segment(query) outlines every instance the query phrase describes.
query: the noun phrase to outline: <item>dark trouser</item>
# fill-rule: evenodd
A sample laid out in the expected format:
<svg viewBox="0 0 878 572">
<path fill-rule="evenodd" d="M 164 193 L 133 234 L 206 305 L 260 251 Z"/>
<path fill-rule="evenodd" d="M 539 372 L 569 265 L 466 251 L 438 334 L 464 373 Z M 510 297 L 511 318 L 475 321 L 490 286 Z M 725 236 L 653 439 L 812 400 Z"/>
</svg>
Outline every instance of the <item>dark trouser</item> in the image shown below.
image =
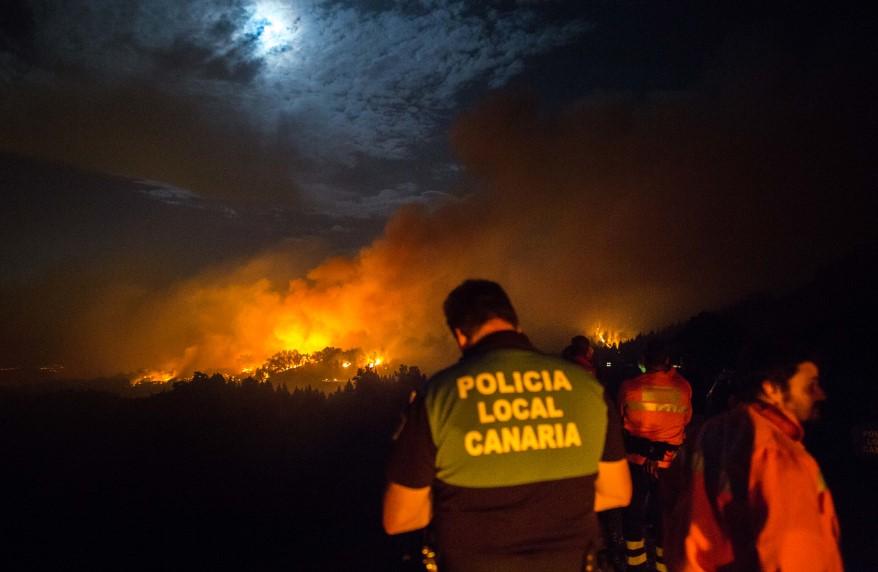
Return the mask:
<svg viewBox="0 0 878 572">
<path fill-rule="evenodd" d="M 603 566 L 602 570 L 613 571 L 625 571 L 625 545 L 623 533 L 623 518 L 624 508 L 615 508 L 598 513 L 598 519 L 600 524 L 603 541 L 603 548 L 599 555 L 599 561 Z"/>
<path fill-rule="evenodd" d="M 627 567 L 628 571 L 637 571 L 646 570 L 648 565 L 648 558 L 645 533 L 647 526 L 651 526 L 655 541 L 655 555 L 656 569 L 660 572 L 664 571 L 662 541 L 662 500 L 660 496 L 660 480 L 664 470 L 658 469 L 658 477 L 653 476 L 641 465 L 629 463 L 632 482 L 632 496 L 630 505 L 625 509 L 623 519 L 623 529 L 626 545 L 626 553 Z"/>
</svg>

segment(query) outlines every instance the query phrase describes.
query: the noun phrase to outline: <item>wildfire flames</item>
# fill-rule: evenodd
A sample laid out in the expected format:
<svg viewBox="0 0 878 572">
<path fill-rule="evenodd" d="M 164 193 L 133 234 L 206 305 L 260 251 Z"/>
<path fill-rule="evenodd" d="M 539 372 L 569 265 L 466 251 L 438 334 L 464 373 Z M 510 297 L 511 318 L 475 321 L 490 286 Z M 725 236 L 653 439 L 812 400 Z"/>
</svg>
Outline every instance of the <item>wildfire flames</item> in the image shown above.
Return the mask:
<svg viewBox="0 0 878 572">
<path fill-rule="evenodd" d="M 327 347 L 317 352 L 311 353 L 302 353 L 296 350 L 284 350 L 273 355 L 259 367 L 244 367 L 239 372 L 233 371 L 222 372 L 234 377 L 251 377 L 260 381 L 266 381 L 281 374 L 307 366 L 319 366 L 323 368 L 347 370 L 351 376 L 359 369 L 375 370 L 390 363 L 385 357 L 375 352 L 363 352 L 356 349 L 347 351 L 336 348 Z M 131 384 L 154 383 L 165 383 L 179 378 L 176 371 L 143 370 L 131 375 Z"/>
<path fill-rule="evenodd" d="M 593 328 L 594 335 L 594 339 L 604 346 L 618 348 L 621 343 L 626 339 L 624 336 L 622 331 L 610 329 L 603 326 L 603 325 L 599 323 Z"/>
<path fill-rule="evenodd" d="M 133 384 L 148 383 L 165 383 L 174 379 L 177 378 L 177 371 L 146 370 L 142 370 L 134 374 L 131 380 Z"/>
</svg>

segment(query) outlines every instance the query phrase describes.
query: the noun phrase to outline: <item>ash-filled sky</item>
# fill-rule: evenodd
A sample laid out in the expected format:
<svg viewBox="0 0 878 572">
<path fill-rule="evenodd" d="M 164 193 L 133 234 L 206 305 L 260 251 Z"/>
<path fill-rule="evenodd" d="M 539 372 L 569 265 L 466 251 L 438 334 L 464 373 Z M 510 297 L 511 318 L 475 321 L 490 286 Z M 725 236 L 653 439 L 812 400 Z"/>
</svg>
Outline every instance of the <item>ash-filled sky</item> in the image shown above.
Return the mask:
<svg viewBox="0 0 878 572">
<path fill-rule="evenodd" d="M 0 368 L 62 363 L 74 375 L 253 367 L 279 349 L 361 348 L 432 369 L 455 356 L 439 310 L 444 293 L 466 277 L 495 278 L 507 286 L 528 330 L 547 351 L 557 349 L 572 334 L 601 327 L 633 334 L 727 304 L 749 293 L 793 286 L 846 250 L 875 241 L 875 39 L 859 7 L 710 7 L 701 2 L 520 2 L 227 0 L 222 2 L 13 0 L 0 7 L 0 188 L 4 205 L 0 237 Z"/>
</svg>

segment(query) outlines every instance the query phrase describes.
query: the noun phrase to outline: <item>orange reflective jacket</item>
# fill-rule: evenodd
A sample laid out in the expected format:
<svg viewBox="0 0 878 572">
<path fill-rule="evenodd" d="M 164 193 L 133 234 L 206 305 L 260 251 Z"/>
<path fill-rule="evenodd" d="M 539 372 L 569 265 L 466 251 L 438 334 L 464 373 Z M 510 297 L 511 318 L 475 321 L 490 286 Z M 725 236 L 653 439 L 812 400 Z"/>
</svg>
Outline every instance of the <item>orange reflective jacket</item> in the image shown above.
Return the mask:
<svg viewBox="0 0 878 572">
<path fill-rule="evenodd" d="M 708 422 L 701 433 L 694 461 L 693 490 L 691 501 L 691 519 L 685 539 L 685 571 L 714 571 L 728 565 L 728 570 L 749 570 L 839 572 L 844 569 L 838 547 L 839 529 L 831 495 L 824 482 L 817 464 L 801 443 L 801 427 L 771 406 L 756 404 L 741 407 Z"/>
<path fill-rule="evenodd" d="M 674 368 L 667 371 L 650 372 L 625 381 L 620 388 L 618 401 L 623 419 L 625 431 L 635 437 L 639 437 L 650 441 L 676 445 L 682 444 L 685 436 L 685 429 L 692 416 L 691 398 L 692 392 L 690 385 Z M 631 462 L 642 464 L 646 459 L 641 455 L 629 451 L 628 457 Z M 658 466 L 666 468 L 674 457 L 674 453 L 669 452 Z"/>
</svg>

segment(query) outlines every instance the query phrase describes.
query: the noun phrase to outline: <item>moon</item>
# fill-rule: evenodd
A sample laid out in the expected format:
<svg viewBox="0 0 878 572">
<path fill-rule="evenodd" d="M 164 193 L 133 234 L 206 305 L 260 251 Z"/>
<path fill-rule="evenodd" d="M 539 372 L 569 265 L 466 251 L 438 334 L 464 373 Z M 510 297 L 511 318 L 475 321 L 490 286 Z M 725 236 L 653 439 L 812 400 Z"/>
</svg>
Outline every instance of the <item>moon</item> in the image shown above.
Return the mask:
<svg viewBox="0 0 878 572">
<path fill-rule="evenodd" d="M 279 55 L 291 51 L 294 47 L 294 42 L 299 32 L 299 19 L 294 13 L 291 6 L 277 0 L 262 0 L 254 3 L 252 13 L 244 28 L 245 33 L 255 38 L 258 42 L 263 55 Z"/>
</svg>

